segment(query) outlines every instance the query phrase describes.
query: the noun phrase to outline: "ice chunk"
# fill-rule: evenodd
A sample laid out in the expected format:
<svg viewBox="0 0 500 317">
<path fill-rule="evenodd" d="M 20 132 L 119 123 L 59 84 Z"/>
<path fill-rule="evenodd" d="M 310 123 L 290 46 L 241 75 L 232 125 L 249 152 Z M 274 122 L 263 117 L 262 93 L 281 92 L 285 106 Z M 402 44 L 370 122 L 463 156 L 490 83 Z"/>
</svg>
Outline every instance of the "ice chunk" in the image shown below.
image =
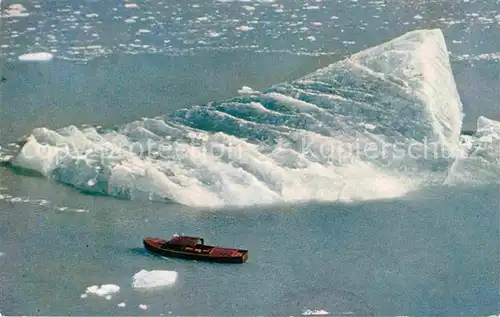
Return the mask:
<svg viewBox="0 0 500 317">
<path fill-rule="evenodd" d="M 149 290 L 161 288 L 175 284 L 177 277 L 177 272 L 173 271 L 163 270 L 155 270 L 149 271 L 145 270 L 141 270 L 133 276 L 132 288 L 139 290 Z"/>
<path fill-rule="evenodd" d="M 124 302 L 119 303 L 117 306 L 120 307 L 125 307 L 126 305 L 126 303 Z"/>
<path fill-rule="evenodd" d="M 460 155 L 451 167 L 444 183 L 448 185 L 459 184 L 488 184 L 495 183 L 500 184 L 500 122 L 480 116 L 477 121 L 477 130 L 474 136 L 462 137 L 463 141 Z"/>
<path fill-rule="evenodd" d="M 16 17 L 24 17 L 29 16 L 29 13 L 25 12 L 27 10 L 26 9 L 23 5 L 16 3 L 9 5 L 0 16 L 1 18 Z M 1 0 L 0 3 L 2 2 Z"/>
<path fill-rule="evenodd" d="M 87 287 L 86 291 L 84 292 L 87 294 L 91 294 L 96 295 L 102 297 L 106 297 L 112 294 L 119 292 L 120 288 L 118 285 L 110 284 L 105 284 L 101 286 L 95 285 Z"/>
<path fill-rule="evenodd" d="M 148 306 L 144 304 L 140 304 L 138 307 L 143 310 L 147 310 Z"/>
<path fill-rule="evenodd" d="M 53 54 L 45 52 L 38 52 L 36 53 L 29 53 L 21 55 L 17 58 L 21 61 L 48 61 L 53 59 Z"/>
<path fill-rule="evenodd" d="M 236 27 L 236 30 L 243 31 L 248 31 L 253 29 L 253 28 L 246 25 L 243 25 Z"/>
<path fill-rule="evenodd" d="M 302 313 L 303 316 L 314 316 L 327 315 L 330 313 L 322 309 L 320 310 L 307 310 Z"/>
</svg>

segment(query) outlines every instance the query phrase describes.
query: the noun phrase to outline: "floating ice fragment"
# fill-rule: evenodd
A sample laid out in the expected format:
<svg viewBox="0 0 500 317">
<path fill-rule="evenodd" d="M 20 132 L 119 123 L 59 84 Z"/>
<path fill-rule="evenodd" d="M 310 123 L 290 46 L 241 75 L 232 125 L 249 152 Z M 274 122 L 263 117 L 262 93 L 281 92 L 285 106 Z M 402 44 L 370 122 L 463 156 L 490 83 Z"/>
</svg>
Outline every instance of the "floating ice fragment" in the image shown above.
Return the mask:
<svg viewBox="0 0 500 317">
<path fill-rule="evenodd" d="M 112 284 L 105 284 L 100 287 L 98 285 L 94 285 L 87 288 L 85 292 L 87 294 L 93 294 L 102 297 L 106 297 L 111 294 L 113 294 L 119 292 L 120 288 L 119 286 Z"/>
<path fill-rule="evenodd" d="M 323 310 L 307 310 L 302 313 L 303 316 L 312 316 L 310 315 L 316 316 L 323 315 L 327 315 L 330 313 L 325 310 L 321 309 Z"/>
<path fill-rule="evenodd" d="M 155 270 L 149 271 L 145 270 L 141 270 L 133 276 L 132 287 L 139 290 L 147 290 L 160 288 L 168 286 L 175 284 L 177 277 L 177 272 L 173 271 L 163 270 Z"/>
<path fill-rule="evenodd" d="M 248 31 L 253 29 L 254 28 L 244 25 L 236 27 L 236 30 L 243 31 Z"/>
<path fill-rule="evenodd" d="M 21 61 L 48 61 L 53 59 L 53 54 L 45 52 L 37 52 L 35 53 L 28 53 L 20 55 L 18 58 Z"/>
</svg>

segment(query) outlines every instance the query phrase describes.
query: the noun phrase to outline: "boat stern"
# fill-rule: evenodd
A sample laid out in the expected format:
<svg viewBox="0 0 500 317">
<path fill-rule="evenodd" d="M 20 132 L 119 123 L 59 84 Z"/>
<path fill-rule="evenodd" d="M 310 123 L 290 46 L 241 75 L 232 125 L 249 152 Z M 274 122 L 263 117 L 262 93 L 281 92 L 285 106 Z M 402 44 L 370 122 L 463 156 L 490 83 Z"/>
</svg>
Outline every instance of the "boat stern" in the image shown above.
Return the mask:
<svg viewBox="0 0 500 317">
<path fill-rule="evenodd" d="M 147 237 L 143 239 L 143 244 L 146 249 L 157 248 L 158 248 L 167 241 L 164 240 L 164 239 L 148 237 Z"/>
<path fill-rule="evenodd" d="M 248 259 L 248 250 L 239 250 L 242 254 L 241 259 L 242 263 L 245 263 Z"/>
</svg>

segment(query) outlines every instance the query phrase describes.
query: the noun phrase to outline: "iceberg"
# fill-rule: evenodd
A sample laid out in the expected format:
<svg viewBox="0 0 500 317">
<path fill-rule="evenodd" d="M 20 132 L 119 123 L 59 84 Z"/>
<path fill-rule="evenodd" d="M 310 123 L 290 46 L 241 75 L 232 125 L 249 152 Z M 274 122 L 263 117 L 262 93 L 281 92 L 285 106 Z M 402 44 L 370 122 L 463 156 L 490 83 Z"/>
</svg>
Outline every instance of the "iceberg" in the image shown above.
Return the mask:
<svg viewBox="0 0 500 317">
<path fill-rule="evenodd" d="M 399 197 L 428 185 L 451 182 L 449 167 L 457 168 L 457 160 L 463 151 L 461 143 L 462 106 L 454 81 L 444 37 L 439 29 L 413 31 L 375 47 L 360 52 L 294 81 L 275 85 L 263 91 L 253 91 L 245 87 L 239 96 L 226 100 L 182 109 L 167 115 L 130 122 L 115 129 L 66 127 L 61 129 L 35 128 L 11 164 L 16 166 L 37 171 L 46 177 L 90 193 L 108 195 L 120 198 L 172 202 L 202 207 L 308 201 L 353 201 Z M 485 164 L 495 163 L 488 159 Z"/>
</svg>

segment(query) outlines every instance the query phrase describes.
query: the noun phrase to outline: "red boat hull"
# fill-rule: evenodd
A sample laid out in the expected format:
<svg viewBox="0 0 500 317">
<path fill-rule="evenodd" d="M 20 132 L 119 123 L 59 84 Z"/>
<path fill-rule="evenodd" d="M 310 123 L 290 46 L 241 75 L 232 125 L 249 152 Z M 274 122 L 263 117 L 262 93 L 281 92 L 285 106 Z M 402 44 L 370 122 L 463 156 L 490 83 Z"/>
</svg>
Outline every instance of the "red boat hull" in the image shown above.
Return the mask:
<svg viewBox="0 0 500 317">
<path fill-rule="evenodd" d="M 201 261 L 207 261 L 225 263 L 243 263 L 247 261 L 248 257 L 248 250 L 224 248 L 206 245 L 197 245 L 194 247 L 186 246 L 175 248 L 167 248 L 163 245 L 168 242 L 167 240 L 156 238 L 143 238 L 143 244 L 146 249 L 151 252 L 162 256 L 178 258 Z"/>
</svg>

